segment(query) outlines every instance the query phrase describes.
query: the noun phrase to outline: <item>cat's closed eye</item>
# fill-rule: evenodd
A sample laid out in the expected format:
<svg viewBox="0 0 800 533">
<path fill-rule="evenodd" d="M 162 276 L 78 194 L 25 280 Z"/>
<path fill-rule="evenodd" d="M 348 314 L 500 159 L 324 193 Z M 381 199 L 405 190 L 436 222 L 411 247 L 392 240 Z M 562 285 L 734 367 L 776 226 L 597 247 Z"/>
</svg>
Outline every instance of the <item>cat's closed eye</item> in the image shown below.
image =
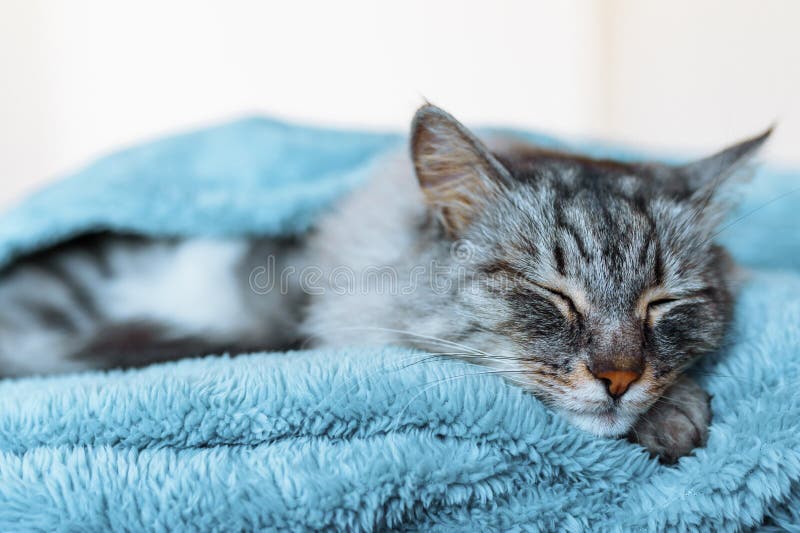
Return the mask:
<svg viewBox="0 0 800 533">
<path fill-rule="evenodd" d="M 524 272 L 507 263 L 503 262 L 495 265 L 487 273 L 498 282 L 498 287 L 516 287 L 525 292 L 533 292 L 543 297 L 559 310 L 564 317 L 571 321 L 579 319 L 582 315 L 573 298 L 562 290 L 549 285 L 531 280 Z"/>
<path fill-rule="evenodd" d="M 660 317 L 680 301 L 678 298 L 670 297 L 661 297 L 648 301 L 646 308 L 645 321 L 652 327 Z"/>
<path fill-rule="evenodd" d="M 547 294 L 549 298 L 568 320 L 575 320 L 581 317 L 581 314 L 574 302 L 572 298 L 560 290 L 547 286 L 536 283 L 533 284 Z"/>
</svg>

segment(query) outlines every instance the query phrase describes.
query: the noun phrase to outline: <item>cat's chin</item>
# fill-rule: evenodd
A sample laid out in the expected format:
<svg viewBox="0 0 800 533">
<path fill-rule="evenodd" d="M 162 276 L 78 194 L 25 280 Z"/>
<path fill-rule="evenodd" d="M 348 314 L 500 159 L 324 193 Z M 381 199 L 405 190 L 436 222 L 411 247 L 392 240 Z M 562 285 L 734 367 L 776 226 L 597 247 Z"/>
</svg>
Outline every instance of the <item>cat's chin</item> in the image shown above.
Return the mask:
<svg viewBox="0 0 800 533">
<path fill-rule="evenodd" d="M 631 428 L 637 420 L 637 415 L 630 413 L 623 413 L 615 410 L 602 413 L 592 413 L 588 412 L 584 413 L 570 410 L 563 410 L 562 415 L 573 425 L 583 430 L 598 436 L 607 437 L 617 437 L 626 434 Z"/>
</svg>

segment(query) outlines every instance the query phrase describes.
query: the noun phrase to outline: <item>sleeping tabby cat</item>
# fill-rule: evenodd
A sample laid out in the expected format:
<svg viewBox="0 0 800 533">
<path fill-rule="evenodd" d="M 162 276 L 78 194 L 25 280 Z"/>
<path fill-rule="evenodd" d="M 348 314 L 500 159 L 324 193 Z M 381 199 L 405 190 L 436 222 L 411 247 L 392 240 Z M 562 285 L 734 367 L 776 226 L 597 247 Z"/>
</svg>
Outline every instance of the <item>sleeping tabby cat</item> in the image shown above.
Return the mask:
<svg viewBox="0 0 800 533">
<path fill-rule="evenodd" d="M 721 347 L 732 312 L 735 275 L 727 253 L 712 241 L 724 211 L 722 185 L 766 141 L 769 131 L 700 161 L 681 166 L 592 159 L 498 139 L 482 142 L 444 111 L 427 104 L 418 111 L 412 124 L 411 155 L 389 157 L 371 181 L 321 218 L 313 232 L 294 239 L 154 239 L 108 234 L 90 235 L 19 260 L 0 274 L 0 375 L 10 376 L 138 365 L 169 358 L 230 350 L 285 349 L 305 340 L 314 345 L 401 344 L 486 365 L 531 392 L 577 426 L 601 436 L 629 436 L 669 463 L 704 443 L 711 415 L 708 395 L 682 372 L 697 358 Z"/>
</svg>

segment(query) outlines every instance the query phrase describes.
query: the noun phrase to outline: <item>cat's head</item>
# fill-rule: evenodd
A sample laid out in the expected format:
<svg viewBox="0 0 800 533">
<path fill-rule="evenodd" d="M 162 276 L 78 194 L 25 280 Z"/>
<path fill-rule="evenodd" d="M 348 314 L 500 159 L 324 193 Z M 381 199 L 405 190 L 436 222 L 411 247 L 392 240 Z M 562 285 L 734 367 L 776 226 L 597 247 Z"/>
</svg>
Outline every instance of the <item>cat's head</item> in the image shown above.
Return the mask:
<svg viewBox="0 0 800 533">
<path fill-rule="evenodd" d="M 452 337 L 487 354 L 482 362 L 503 371 L 510 379 L 525 386 L 579 427 L 600 435 L 616 435 L 625 433 L 694 359 L 720 347 L 732 310 L 731 264 L 725 252 L 712 241 L 724 211 L 719 187 L 753 154 L 769 135 L 769 131 L 695 163 L 679 166 L 620 163 L 540 150 L 522 145 L 493 152 L 446 112 L 428 104 L 418 111 L 412 126 L 411 152 L 423 195 L 445 238 L 470 248 L 461 265 L 472 283 L 462 284 L 453 301 Z"/>
</svg>

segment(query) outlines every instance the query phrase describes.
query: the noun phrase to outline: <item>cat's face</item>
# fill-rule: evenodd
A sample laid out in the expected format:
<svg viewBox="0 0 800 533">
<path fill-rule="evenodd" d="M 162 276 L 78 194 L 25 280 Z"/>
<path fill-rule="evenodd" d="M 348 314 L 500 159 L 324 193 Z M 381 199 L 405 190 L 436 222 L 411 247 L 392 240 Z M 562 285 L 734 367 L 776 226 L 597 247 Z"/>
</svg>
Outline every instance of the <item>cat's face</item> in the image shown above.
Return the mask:
<svg viewBox="0 0 800 533">
<path fill-rule="evenodd" d="M 481 360 L 532 391 L 578 426 L 600 435 L 624 434 L 693 360 L 719 347 L 731 314 L 730 262 L 723 250 L 711 242 L 721 212 L 716 192 L 721 181 L 765 140 L 766 134 L 692 165 L 672 168 L 662 165 L 634 165 L 588 159 L 520 147 L 493 154 L 448 114 L 429 105 L 417 112 L 412 140 L 412 155 L 426 201 L 439 219 L 444 235 L 470 250 L 457 264 L 471 282 L 461 283 L 447 313 L 453 316 L 451 338 L 488 354 Z"/>
</svg>

